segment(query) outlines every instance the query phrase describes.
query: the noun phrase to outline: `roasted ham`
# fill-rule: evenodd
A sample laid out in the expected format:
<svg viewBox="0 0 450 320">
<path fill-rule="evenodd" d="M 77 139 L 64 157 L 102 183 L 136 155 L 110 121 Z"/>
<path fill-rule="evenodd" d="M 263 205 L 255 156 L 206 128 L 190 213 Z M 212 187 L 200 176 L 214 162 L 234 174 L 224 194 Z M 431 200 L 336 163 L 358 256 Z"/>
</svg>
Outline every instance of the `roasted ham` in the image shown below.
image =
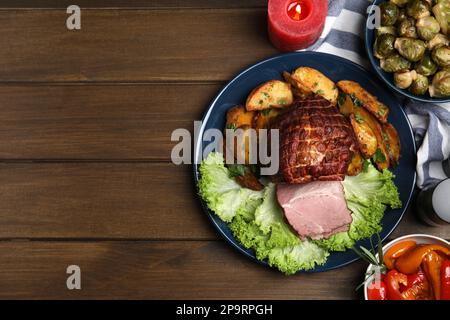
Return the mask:
<svg viewBox="0 0 450 320">
<path fill-rule="evenodd" d="M 293 184 L 305 183 L 316 180 L 343 180 L 345 174 L 354 152 L 358 149 L 354 133 L 350 123 L 330 102 L 320 97 L 314 97 L 309 99 L 296 101 L 290 109 L 277 117 L 271 125 L 271 129 L 279 129 L 280 145 L 280 172 L 286 183 Z"/>
</svg>

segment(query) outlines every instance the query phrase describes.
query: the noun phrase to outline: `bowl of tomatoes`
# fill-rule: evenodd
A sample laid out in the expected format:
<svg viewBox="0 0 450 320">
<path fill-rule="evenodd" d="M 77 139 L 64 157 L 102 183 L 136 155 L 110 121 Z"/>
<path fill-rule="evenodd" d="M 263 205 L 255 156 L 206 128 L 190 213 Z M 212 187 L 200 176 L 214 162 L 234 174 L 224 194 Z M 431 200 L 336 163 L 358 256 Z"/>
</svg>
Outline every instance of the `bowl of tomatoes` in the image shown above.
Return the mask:
<svg viewBox="0 0 450 320">
<path fill-rule="evenodd" d="M 398 238 L 385 245 L 374 258 L 374 263 L 370 264 L 367 270 L 366 277 L 364 284 L 364 292 L 366 300 L 450 300 L 450 242 L 438 237 L 422 234 L 413 234 Z"/>
</svg>

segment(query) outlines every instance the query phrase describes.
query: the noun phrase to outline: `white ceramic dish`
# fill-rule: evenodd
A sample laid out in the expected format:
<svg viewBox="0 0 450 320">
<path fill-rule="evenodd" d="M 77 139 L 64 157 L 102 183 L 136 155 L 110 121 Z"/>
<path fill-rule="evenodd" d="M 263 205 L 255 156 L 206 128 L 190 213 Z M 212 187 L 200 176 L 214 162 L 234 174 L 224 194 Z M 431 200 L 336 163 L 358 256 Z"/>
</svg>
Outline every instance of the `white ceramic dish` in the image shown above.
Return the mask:
<svg viewBox="0 0 450 320">
<path fill-rule="evenodd" d="M 410 235 L 402 236 L 386 244 L 383 248 L 383 253 L 386 253 L 389 248 L 398 243 L 403 241 L 410 240 L 416 241 L 417 244 L 437 244 L 441 245 L 450 249 L 450 242 L 438 237 L 433 236 L 424 234 L 412 234 Z M 368 300 L 367 289 L 368 285 L 371 281 L 367 280 L 364 286 L 364 294 L 365 300 Z M 373 266 L 369 265 L 366 272 L 368 273 L 372 271 Z"/>
</svg>

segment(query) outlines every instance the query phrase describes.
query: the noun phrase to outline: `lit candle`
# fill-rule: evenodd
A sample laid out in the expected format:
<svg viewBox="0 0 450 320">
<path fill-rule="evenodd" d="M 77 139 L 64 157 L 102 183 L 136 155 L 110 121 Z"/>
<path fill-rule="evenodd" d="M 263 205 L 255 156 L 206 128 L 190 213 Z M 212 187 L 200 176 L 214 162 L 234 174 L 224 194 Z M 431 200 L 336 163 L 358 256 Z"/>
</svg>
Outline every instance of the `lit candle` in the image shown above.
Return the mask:
<svg viewBox="0 0 450 320">
<path fill-rule="evenodd" d="M 281 51 L 294 51 L 306 48 L 312 45 L 320 36 L 323 30 L 328 9 L 328 0 L 269 0 L 268 5 L 268 31 L 269 37 L 274 46 Z"/>
</svg>

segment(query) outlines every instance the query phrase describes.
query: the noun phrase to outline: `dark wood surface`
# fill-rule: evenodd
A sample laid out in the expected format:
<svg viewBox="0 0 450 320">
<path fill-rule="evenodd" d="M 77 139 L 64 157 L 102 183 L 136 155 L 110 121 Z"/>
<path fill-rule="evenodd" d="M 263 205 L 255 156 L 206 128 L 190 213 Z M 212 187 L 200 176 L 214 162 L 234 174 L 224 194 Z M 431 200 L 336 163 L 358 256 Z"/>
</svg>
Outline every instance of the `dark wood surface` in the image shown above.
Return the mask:
<svg viewBox="0 0 450 320">
<path fill-rule="evenodd" d="M 181 127 L 193 131 L 193 120 L 199 120 L 207 105 L 226 81 L 243 67 L 276 53 L 266 38 L 264 1 L 163 1 L 77 1 L 82 7 L 82 31 L 68 31 L 65 27 L 67 1 L 5 1 L 0 6 L 0 298 L 136 298 L 187 299 L 191 298 L 300 299 L 346 299 L 361 298 L 353 289 L 361 280 L 365 266 L 361 261 L 341 269 L 319 274 L 303 274 L 287 277 L 253 262 L 239 254 L 220 238 L 201 209 L 196 197 L 189 166 L 177 167 L 170 163 L 171 131 Z M 428 233 L 450 239 L 450 228 L 432 228 L 421 225 L 410 210 L 392 237 L 410 233 Z M 82 272 L 82 290 L 67 291 L 65 269 L 70 264 L 80 265 Z"/>
</svg>

